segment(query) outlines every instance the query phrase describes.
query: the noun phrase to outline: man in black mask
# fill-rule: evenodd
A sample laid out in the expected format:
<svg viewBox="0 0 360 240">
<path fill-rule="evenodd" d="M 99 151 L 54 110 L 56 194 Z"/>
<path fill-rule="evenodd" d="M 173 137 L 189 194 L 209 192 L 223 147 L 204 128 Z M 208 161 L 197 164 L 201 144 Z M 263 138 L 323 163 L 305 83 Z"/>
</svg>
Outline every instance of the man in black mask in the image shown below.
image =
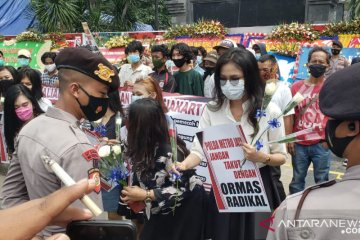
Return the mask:
<svg viewBox="0 0 360 240">
<path fill-rule="evenodd" d="M 204 80 L 204 96 L 208 98 L 213 98 L 214 96 L 214 86 L 215 88 L 214 79 L 214 75 L 216 64 L 218 59 L 218 55 L 216 51 L 212 51 L 208 53 L 204 59 L 204 66 L 205 70 L 203 78 Z"/>
<path fill-rule="evenodd" d="M 343 46 L 341 42 L 337 40 L 334 40 L 332 45 L 331 52 L 330 66 L 329 68 L 325 74 L 325 78 L 327 78 L 332 74 L 339 70 L 341 70 L 350 65 L 348 60 L 343 56 L 340 55 L 340 54 L 342 50 Z"/>
<path fill-rule="evenodd" d="M 268 232 L 268 240 L 281 239 L 281 240 L 292 239 L 359 239 L 359 235 L 358 226 L 350 224 L 359 222 L 360 210 L 359 200 L 360 196 L 359 186 L 360 182 L 360 100 L 359 96 L 360 82 L 360 67 L 355 65 L 333 74 L 326 80 L 319 96 L 319 102 L 321 111 L 329 118 L 326 128 L 326 140 L 331 151 L 339 157 L 343 157 L 348 159 L 348 165 L 345 173 L 341 180 L 337 181 L 334 180 L 307 188 L 302 194 L 296 194 L 288 197 L 279 207 L 275 212 L 273 222 L 271 228 L 273 230 Z M 335 226 L 329 227 L 330 222 L 343 223 Z M 296 221 L 298 220 L 295 227 L 288 224 Z"/>
<path fill-rule="evenodd" d="M 289 189 L 291 194 L 304 190 L 305 184 L 305 180 L 310 164 L 313 163 L 314 173 L 314 179 L 317 184 L 328 180 L 328 178 L 330 167 L 330 152 L 327 148 L 325 140 L 325 128 L 327 119 L 320 111 L 318 103 L 318 96 L 325 80 L 324 74 L 329 65 L 330 59 L 329 53 L 323 48 L 315 47 L 309 52 L 307 66 L 309 70 L 310 74 L 309 78 L 302 81 L 297 82 L 292 85 L 291 90 L 293 96 L 298 92 L 302 94 L 304 99 L 295 109 L 293 132 L 297 132 L 310 129 L 318 134 L 318 138 L 307 139 L 304 135 L 297 137 L 298 142 L 294 143 L 288 145 L 288 151 L 292 154 L 293 176 Z"/>
<path fill-rule="evenodd" d="M 102 208 L 98 162 L 100 158 L 94 146 L 97 138 L 89 134 L 80 127 L 80 119 L 95 121 L 103 117 L 107 110 L 108 104 L 108 92 L 118 90 L 119 84 L 118 75 L 109 62 L 103 57 L 84 48 L 66 48 L 60 52 L 55 61 L 59 74 L 60 97 L 55 106 L 42 115 L 37 117 L 28 123 L 21 129 L 16 142 L 16 152 L 13 157 L 2 191 L 2 207 L 7 208 L 29 200 L 43 197 L 61 188 L 63 185 L 55 175 L 46 169 L 41 159 L 47 157 L 56 161 L 76 181 L 85 178 L 94 179 L 96 183 L 96 188 L 89 196 Z M 53 227 L 47 228 L 46 234 L 61 231 Z"/>
</svg>

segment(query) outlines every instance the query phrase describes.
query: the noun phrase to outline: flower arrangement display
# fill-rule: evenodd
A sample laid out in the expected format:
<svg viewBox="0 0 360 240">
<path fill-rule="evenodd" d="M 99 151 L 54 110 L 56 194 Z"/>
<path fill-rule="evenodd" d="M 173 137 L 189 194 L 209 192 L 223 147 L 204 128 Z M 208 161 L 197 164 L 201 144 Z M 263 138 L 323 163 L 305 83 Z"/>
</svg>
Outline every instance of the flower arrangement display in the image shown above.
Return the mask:
<svg viewBox="0 0 360 240">
<path fill-rule="evenodd" d="M 63 33 L 57 32 L 52 32 L 54 33 L 49 33 L 44 35 L 44 39 L 47 40 L 51 40 L 52 42 L 51 50 L 52 49 L 56 49 L 61 48 L 68 47 L 68 43 L 66 41 L 65 35 Z"/>
<path fill-rule="evenodd" d="M 360 32 L 360 18 L 359 18 L 352 20 L 348 21 L 344 21 L 336 23 L 331 23 L 328 25 L 327 25 L 325 29 L 321 34 L 325 36 L 334 36 L 342 34 L 359 34 Z"/>
<path fill-rule="evenodd" d="M 43 42 L 44 40 L 43 36 L 41 34 L 31 31 L 25 31 L 16 36 L 16 41 L 19 42 L 26 41 Z"/>
<path fill-rule="evenodd" d="M 133 39 L 129 36 L 125 35 L 123 36 L 116 36 L 112 37 L 105 43 L 105 47 L 109 49 L 114 48 L 118 48 L 127 46 Z"/>
<path fill-rule="evenodd" d="M 278 42 L 274 44 L 273 45 L 271 50 L 281 55 L 293 57 L 297 57 L 298 54 L 301 49 L 302 44 L 300 43 L 302 42 L 294 41 L 291 41 L 287 42 Z"/>
<path fill-rule="evenodd" d="M 290 40 L 311 42 L 316 40 L 319 39 L 319 32 L 315 30 L 313 26 L 309 24 L 303 24 L 295 22 L 294 22 L 290 24 L 283 24 L 278 26 L 274 28 L 270 34 L 269 33 L 268 39 L 277 40 L 285 42 Z"/>
<path fill-rule="evenodd" d="M 261 140 L 262 136 L 267 133 L 270 129 L 273 129 L 281 127 L 281 122 L 280 124 L 279 119 L 287 114 L 301 102 L 305 99 L 304 98 L 301 93 L 297 93 L 278 116 L 274 118 L 269 120 L 267 123 L 268 123 L 267 127 L 264 129 L 252 139 L 250 144 L 254 146 L 258 152 L 259 151 L 264 147 L 264 146 Z M 261 109 L 258 109 L 256 113 L 257 122 L 259 123 L 262 118 L 267 116 L 266 115 L 266 110 L 273 96 L 276 91 L 276 84 L 270 80 L 269 80 L 267 84 L 266 85 L 262 104 Z M 241 162 L 241 167 L 246 163 L 246 159 L 243 159 L 242 164 Z"/>
<path fill-rule="evenodd" d="M 174 39 L 180 36 L 185 36 L 193 38 L 203 37 L 218 38 L 224 38 L 227 32 L 226 28 L 219 21 L 209 20 L 199 20 L 199 21 L 193 24 L 181 25 L 176 25 L 168 29 L 165 35 L 163 36 L 167 39 Z"/>
</svg>

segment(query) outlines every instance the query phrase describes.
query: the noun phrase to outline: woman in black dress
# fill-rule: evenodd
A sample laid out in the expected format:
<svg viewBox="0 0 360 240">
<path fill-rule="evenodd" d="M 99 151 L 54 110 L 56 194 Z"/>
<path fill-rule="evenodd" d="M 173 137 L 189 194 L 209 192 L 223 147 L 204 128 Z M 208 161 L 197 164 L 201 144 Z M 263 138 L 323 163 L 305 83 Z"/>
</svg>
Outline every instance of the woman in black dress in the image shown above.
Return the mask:
<svg viewBox="0 0 360 240">
<path fill-rule="evenodd" d="M 173 163 L 172 156 L 172 147 L 170 143 L 170 139 L 167 119 L 158 101 L 148 98 L 140 99 L 131 104 L 129 110 L 129 123 L 127 143 L 128 145 L 127 154 L 132 165 L 133 179 L 133 183 L 131 187 L 124 187 L 121 199 L 123 203 L 119 205 L 119 213 L 130 218 L 134 217 L 134 213 L 123 204 L 137 202 L 138 205 L 146 201 L 145 208 L 141 211 L 145 217 L 145 224 L 140 239 L 145 240 L 199 240 L 203 239 L 206 198 L 205 192 L 202 186 L 202 182 L 196 177 L 195 170 L 185 171 L 178 179 L 168 173 Z M 188 155 L 188 151 L 182 141 L 178 138 L 177 160 L 181 161 Z"/>
</svg>

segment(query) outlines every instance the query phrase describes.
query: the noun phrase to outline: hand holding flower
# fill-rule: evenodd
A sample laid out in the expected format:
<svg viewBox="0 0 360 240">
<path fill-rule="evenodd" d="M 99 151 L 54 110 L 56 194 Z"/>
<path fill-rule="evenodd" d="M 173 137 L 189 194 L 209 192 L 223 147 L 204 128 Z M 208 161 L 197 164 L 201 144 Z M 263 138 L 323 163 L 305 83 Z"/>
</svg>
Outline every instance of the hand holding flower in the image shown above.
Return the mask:
<svg viewBox="0 0 360 240">
<path fill-rule="evenodd" d="M 244 152 L 244 156 L 246 160 L 249 160 L 255 163 L 258 162 L 263 163 L 265 162 L 268 155 L 260 151 L 256 151 L 258 150 L 253 146 L 249 144 L 245 143 L 242 144 L 242 145 Z"/>
</svg>

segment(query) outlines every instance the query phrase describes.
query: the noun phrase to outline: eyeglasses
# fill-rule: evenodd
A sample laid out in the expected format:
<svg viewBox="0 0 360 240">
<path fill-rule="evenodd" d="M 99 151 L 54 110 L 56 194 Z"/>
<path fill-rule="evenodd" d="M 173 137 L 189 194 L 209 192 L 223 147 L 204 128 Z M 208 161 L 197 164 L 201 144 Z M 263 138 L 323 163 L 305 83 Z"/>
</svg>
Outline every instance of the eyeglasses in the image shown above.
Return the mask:
<svg viewBox="0 0 360 240">
<path fill-rule="evenodd" d="M 232 86 L 237 86 L 238 85 L 240 80 L 221 80 L 220 81 L 221 86 L 225 86 L 227 82 L 228 81 L 229 81 Z"/>
</svg>

